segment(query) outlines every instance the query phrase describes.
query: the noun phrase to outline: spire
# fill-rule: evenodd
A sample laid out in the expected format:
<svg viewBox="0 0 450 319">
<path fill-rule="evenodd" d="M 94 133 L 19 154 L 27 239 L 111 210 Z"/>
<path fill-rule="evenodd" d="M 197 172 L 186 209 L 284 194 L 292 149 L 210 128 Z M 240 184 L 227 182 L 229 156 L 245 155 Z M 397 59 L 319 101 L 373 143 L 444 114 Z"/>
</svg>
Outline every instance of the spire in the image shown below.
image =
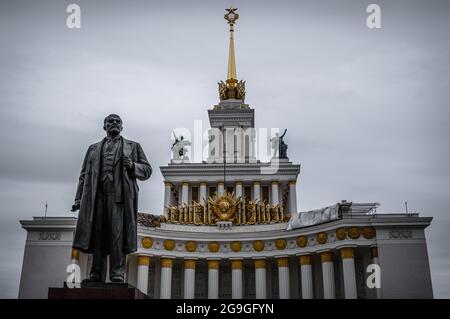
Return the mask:
<svg viewBox="0 0 450 319">
<path fill-rule="evenodd" d="M 236 12 L 237 8 L 233 8 L 231 5 L 230 8 L 225 10 L 228 12 L 224 17 L 227 21 L 230 26 L 230 36 L 229 53 L 228 68 L 227 83 L 234 83 L 237 81 L 236 68 L 235 56 L 234 43 L 234 25 L 239 17 L 239 16 Z"/>
<path fill-rule="evenodd" d="M 219 95 L 221 101 L 231 99 L 244 101 L 245 97 L 245 81 L 237 81 L 236 66 L 235 56 L 234 41 L 234 26 L 240 15 L 236 13 L 237 9 L 231 6 L 229 9 L 226 9 L 227 12 L 224 17 L 230 27 L 230 41 L 229 48 L 228 71 L 226 82 L 221 81 L 219 83 Z"/>
</svg>

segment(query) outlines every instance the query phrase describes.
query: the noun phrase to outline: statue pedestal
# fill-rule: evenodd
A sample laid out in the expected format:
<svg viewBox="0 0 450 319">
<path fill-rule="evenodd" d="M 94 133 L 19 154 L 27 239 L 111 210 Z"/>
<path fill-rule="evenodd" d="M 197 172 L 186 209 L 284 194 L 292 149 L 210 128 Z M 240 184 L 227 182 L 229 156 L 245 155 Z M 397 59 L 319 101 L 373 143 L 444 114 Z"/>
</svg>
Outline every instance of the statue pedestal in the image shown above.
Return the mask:
<svg viewBox="0 0 450 319">
<path fill-rule="evenodd" d="M 149 297 L 133 286 L 125 283 L 83 283 L 80 288 L 68 288 L 65 283 L 63 288 L 56 288 L 50 287 L 48 293 L 48 299 L 148 299 Z"/>
<path fill-rule="evenodd" d="M 190 163 L 189 157 L 185 156 L 187 157 L 185 157 L 182 159 L 172 159 L 171 162 L 173 164 L 183 164 Z"/>
<path fill-rule="evenodd" d="M 288 163 L 290 161 L 288 157 L 284 158 L 274 157 L 272 157 L 270 161 L 272 163 Z"/>
</svg>

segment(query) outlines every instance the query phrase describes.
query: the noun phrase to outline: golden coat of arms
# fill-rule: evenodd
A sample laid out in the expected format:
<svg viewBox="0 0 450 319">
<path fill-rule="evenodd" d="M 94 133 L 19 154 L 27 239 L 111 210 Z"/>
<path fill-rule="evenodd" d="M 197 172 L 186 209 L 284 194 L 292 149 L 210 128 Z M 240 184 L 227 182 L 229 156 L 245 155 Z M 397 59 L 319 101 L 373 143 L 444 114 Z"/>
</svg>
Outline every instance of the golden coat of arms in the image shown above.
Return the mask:
<svg viewBox="0 0 450 319">
<path fill-rule="evenodd" d="M 226 192 L 221 196 L 216 194 L 208 198 L 208 202 L 211 204 L 214 215 L 221 221 L 229 221 L 233 219 L 236 212 L 239 201 L 234 195 L 235 194 Z"/>
</svg>

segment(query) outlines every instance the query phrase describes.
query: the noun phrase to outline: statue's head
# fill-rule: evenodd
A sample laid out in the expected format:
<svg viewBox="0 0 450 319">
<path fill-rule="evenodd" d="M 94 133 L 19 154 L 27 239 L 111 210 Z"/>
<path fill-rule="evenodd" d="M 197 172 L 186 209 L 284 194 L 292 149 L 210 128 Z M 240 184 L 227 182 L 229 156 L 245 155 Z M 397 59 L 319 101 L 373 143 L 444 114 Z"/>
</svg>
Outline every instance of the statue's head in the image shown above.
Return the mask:
<svg viewBox="0 0 450 319">
<path fill-rule="evenodd" d="M 119 115 L 113 114 L 109 114 L 104 120 L 104 125 L 103 127 L 105 131 L 106 131 L 108 135 L 119 135 L 123 128 L 122 123 L 122 121 Z"/>
</svg>

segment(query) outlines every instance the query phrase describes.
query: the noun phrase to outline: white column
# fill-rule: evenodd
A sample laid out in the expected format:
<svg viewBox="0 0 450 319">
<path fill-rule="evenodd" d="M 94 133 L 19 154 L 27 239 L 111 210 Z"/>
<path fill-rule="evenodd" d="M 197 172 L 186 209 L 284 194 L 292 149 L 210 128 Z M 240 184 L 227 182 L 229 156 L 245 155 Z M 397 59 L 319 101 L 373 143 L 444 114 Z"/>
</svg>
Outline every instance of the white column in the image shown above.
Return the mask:
<svg viewBox="0 0 450 319">
<path fill-rule="evenodd" d="M 207 200 L 207 184 L 206 182 L 202 182 L 200 183 L 199 196 L 200 196 L 199 201 L 200 204 L 204 204 L 205 203 L 204 200 Z"/>
<path fill-rule="evenodd" d="M 71 260 L 70 264 L 74 264 L 79 265 L 79 250 L 72 248 L 71 253 Z"/>
<path fill-rule="evenodd" d="M 261 188 L 260 183 L 259 181 L 255 181 L 253 185 L 253 194 L 254 196 L 253 201 L 261 200 Z"/>
<path fill-rule="evenodd" d="M 243 261 L 241 260 L 232 260 L 232 299 L 242 299 L 243 297 L 243 290 L 242 279 L 243 281 L 242 275 Z"/>
<path fill-rule="evenodd" d="M 244 134 L 244 130 L 243 128 L 239 128 L 238 130 L 238 134 L 237 136 L 239 148 L 238 153 L 238 163 L 244 163 L 245 161 L 245 143 Z"/>
<path fill-rule="evenodd" d="M 289 204 L 290 212 L 291 214 L 298 213 L 297 210 L 297 200 L 296 185 L 296 181 L 289 181 Z"/>
<path fill-rule="evenodd" d="M 290 297 L 290 288 L 289 267 L 289 259 L 286 257 L 280 257 L 282 258 L 277 258 L 278 269 L 279 285 L 279 298 L 282 299 L 289 299 Z"/>
<path fill-rule="evenodd" d="M 208 260 L 208 299 L 218 299 L 219 295 L 219 261 L 217 260 Z"/>
<path fill-rule="evenodd" d="M 219 196 L 223 195 L 225 190 L 224 189 L 224 184 L 223 182 L 219 182 L 218 185 L 218 190 L 217 192 Z"/>
<path fill-rule="evenodd" d="M 372 264 L 380 265 L 379 262 L 378 251 L 377 247 L 371 247 L 370 250 L 371 254 Z M 381 288 L 375 288 L 376 290 L 376 297 L 377 299 L 381 299 L 382 297 L 381 292 Z"/>
<path fill-rule="evenodd" d="M 195 260 L 191 259 L 186 259 L 184 262 L 184 299 L 194 299 L 195 297 Z"/>
<path fill-rule="evenodd" d="M 221 134 L 219 129 L 215 128 L 212 128 L 208 130 L 208 140 L 210 141 L 208 144 L 208 157 L 207 161 L 210 162 L 216 162 L 221 156 L 220 157 L 221 152 L 220 148 L 222 144 L 220 137 Z"/>
<path fill-rule="evenodd" d="M 245 144 L 245 140 L 248 136 L 249 145 L 248 143 L 248 149 L 246 149 L 246 153 L 249 159 L 249 162 L 254 163 L 256 163 L 256 138 L 255 140 L 256 134 L 256 129 L 254 128 L 247 128 L 244 132 L 244 146 Z"/>
<path fill-rule="evenodd" d="M 313 284 L 312 271 L 312 267 L 311 256 L 309 255 L 304 255 L 299 257 L 299 261 L 301 269 L 301 278 L 302 294 L 302 298 L 305 299 L 313 299 L 314 297 Z"/>
<path fill-rule="evenodd" d="M 255 298 L 258 299 L 266 299 L 267 297 L 266 275 L 266 261 L 263 259 L 258 259 L 256 260 L 255 261 Z"/>
<path fill-rule="evenodd" d="M 323 281 L 324 299 L 335 299 L 335 282 L 334 275 L 333 254 L 330 252 L 323 252 L 321 254 Z"/>
<path fill-rule="evenodd" d="M 68 266 L 67 271 L 74 272 L 75 275 L 72 279 L 70 276 L 66 278 L 66 283 L 69 288 L 80 288 L 81 286 L 81 282 L 83 278 L 81 271 L 76 270 L 80 270 L 79 255 L 80 251 L 77 249 L 72 248 L 71 251 L 70 263 Z M 109 278 L 109 276 L 106 277 Z"/>
<path fill-rule="evenodd" d="M 189 184 L 187 182 L 183 182 L 182 185 L 181 199 L 181 203 L 183 203 L 187 204 L 189 201 Z"/>
<path fill-rule="evenodd" d="M 349 247 L 345 247 L 340 250 L 342 260 L 343 270 L 344 289 L 345 299 L 356 299 L 357 297 L 356 276 L 355 271 L 354 252 L 354 248 Z"/>
<path fill-rule="evenodd" d="M 242 182 L 238 181 L 237 183 L 236 181 L 235 188 L 235 193 L 236 197 L 241 197 L 243 194 L 243 186 Z"/>
<path fill-rule="evenodd" d="M 271 204 L 274 205 L 278 205 L 279 203 L 279 193 L 278 188 L 279 182 L 277 181 L 272 181 L 271 186 L 272 186 L 271 199 Z"/>
<path fill-rule="evenodd" d="M 150 257 L 146 256 L 138 256 L 137 259 L 138 268 L 137 273 L 137 289 L 138 289 L 145 294 L 149 293 L 148 292 L 148 275 L 149 269 Z"/>
<path fill-rule="evenodd" d="M 169 258 L 162 258 L 161 261 L 161 278 L 160 299 L 170 299 L 171 297 L 171 290 L 172 272 L 173 260 Z"/>
<path fill-rule="evenodd" d="M 164 208 L 165 216 L 168 217 L 168 208 L 167 208 L 171 203 L 171 189 L 172 183 L 168 182 L 165 182 L 164 197 Z"/>
</svg>

